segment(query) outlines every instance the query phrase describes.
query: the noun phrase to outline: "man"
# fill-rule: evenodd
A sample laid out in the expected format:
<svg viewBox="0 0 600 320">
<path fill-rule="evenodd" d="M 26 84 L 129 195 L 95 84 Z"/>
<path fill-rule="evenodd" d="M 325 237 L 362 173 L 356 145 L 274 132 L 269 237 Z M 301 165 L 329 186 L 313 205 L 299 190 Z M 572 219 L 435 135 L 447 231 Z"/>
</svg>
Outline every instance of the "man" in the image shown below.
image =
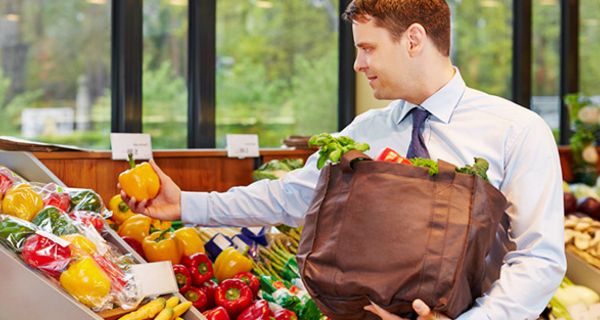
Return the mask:
<svg viewBox="0 0 600 320">
<path fill-rule="evenodd" d="M 424 152 L 434 159 L 440 158 L 459 166 L 472 163 L 474 157 L 483 157 L 490 162 L 489 181 L 505 195 L 509 203 L 507 223 L 504 232 L 499 233 L 487 260 L 491 272 L 487 290 L 460 319 L 535 319 L 544 308 L 561 281 L 565 271 L 563 232 L 562 178 L 556 145 L 550 130 L 541 118 L 532 112 L 503 99 L 468 88 L 449 59 L 450 37 L 450 12 L 445 0 L 356 0 L 348 6 L 343 16 L 352 23 L 355 44 L 358 50 L 354 68 L 366 76 L 377 99 L 397 99 L 384 109 L 370 111 L 358 117 L 340 133 L 371 145 L 368 154 L 373 157 L 384 147 L 390 147 L 404 154 Z M 128 201 L 135 210 L 160 219 L 181 219 L 185 222 L 203 225 L 233 225 L 238 226 L 278 224 L 301 225 L 319 175 L 315 165 L 317 156 L 313 154 L 304 168 L 290 173 L 281 180 L 257 182 L 247 187 L 234 188 L 225 193 L 199 193 L 183 192 L 153 163 L 161 179 L 162 186 L 159 196 L 150 203 Z M 419 299 L 412 304 L 421 319 L 448 319 L 442 315 L 435 314 Z M 364 307 L 385 319 L 400 319 L 373 305 Z"/>
</svg>

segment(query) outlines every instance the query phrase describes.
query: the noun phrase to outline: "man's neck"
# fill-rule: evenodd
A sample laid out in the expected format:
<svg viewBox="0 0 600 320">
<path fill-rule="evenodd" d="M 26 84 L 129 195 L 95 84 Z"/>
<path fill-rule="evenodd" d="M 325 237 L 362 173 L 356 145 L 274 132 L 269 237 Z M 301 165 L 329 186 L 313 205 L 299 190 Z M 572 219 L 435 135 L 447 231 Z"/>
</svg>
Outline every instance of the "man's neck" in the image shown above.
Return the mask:
<svg viewBox="0 0 600 320">
<path fill-rule="evenodd" d="M 426 100 L 448 84 L 453 77 L 456 71 L 452 65 L 450 59 L 445 59 L 437 64 L 429 65 L 425 67 L 417 81 L 419 85 L 414 92 L 412 96 L 407 99 L 408 102 L 418 105 L 420 105 Z"/>
</svg>

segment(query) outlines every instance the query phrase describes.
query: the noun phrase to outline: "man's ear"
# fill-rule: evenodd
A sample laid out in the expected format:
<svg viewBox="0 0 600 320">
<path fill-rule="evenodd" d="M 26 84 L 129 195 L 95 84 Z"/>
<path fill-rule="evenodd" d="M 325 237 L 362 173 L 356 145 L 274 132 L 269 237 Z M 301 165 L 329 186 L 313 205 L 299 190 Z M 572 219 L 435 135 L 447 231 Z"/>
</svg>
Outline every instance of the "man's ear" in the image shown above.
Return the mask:
<svg viewBox="0 0 600 320">
<path fill-rule="evenodd" d="M 405 32 L 408 42 L 407 48 L 411 57 L 413 57 L 421 53 L 425 44 L 427 38 L 427 34 L 425 28 L 421 24 L 417 23 L 413 23 L 413 24 L 409 26 Z"/>
</svg>

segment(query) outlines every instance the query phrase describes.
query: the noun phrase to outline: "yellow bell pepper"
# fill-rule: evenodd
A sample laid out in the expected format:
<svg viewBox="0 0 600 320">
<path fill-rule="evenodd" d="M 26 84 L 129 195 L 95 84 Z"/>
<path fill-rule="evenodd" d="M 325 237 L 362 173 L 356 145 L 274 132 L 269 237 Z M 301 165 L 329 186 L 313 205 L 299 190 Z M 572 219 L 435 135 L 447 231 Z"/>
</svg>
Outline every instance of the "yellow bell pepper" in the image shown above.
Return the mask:
<svg viewBox="0 0 600 320">
<path fill-rule="evenodd" d="M 221 252 L 218 256 L 213 266 L 215 276 L 219 282 L 231 278 L 237 274 L 243 272 L 247 272 L 252 270 L 252 261 L 247 257 L 233 247 L 229 247 Z"/>
<path fill-rule="evenodd" d="M 72 256 L 77 257 L 92 256 L 96 253 L 97 249 L 96 245 L 90 240 L 84 236 L 80 234 L 70 234 L 68 235 L 64 235 L 60 237 L 70 242 L 69 248 L 70 246 Z"/>
<path fill-rule="evenodd" d="M 135 198 L 138 201 L 153 199 L 158 193 L 160 186 L 160 179 L 150 164 L 146 162 L 136 165 L 130 154 L 129 161 L 130 169 L 123 172 L 119 175 L 118 180 L 123 191 L 128 195 Z"/>
<path fill-rule="evenodd" d="M 108 209 L 112 211 L 112 220 L 116 222 L 117 224 L 121 224 L 129 218 L 135 215 L 131 210 L 127 204 L 122 199 L 120 194 L 117 194 L 110 199 Z"/>
<path fill-rule="evenodd" d="M 181 250 L 177 242 L 173 236 L 167 229 L 163 231 L 157 231 L 148 236 L 143 240 L 142 245 L 145 257 L 149 262 L 166 261 L 171 261 L 173 265 L 178 264 L 181 259 Z"/>
<path fill-rule="evenodd" d="M 170 221 L 164 221 L 157 219 L 152 219 L 151 225 L 155 230 L 160 231 L 170 229 L 172 222 Z"/>
<path fill-rule="evenodd" d="M 117 233 L 121 236 L 127 236 L 132 238 L 140 243 L 150 234 L 151 219 L 147 216 L 140 214 L 136 214 L 125 221 L 119 226 Z"/>
<path fill-rule="evenodd" d="M 199 252 L 204 253 L 205 251 L 203 242 L 195 229 L 190 227 L 185 227 L 179 229 L 174 232 L 174 236 L 183 252 L 183 255 L 190 256 L 195 253 Z"/>
<path fill-rule="evenodd" d="M 31 221 L 44 206 L 42 198 L 37 192 L 35 192 L 29 184 L 23 183 L 10 188 L 6 193 L 2 202 L 2 211 L 6 214 L 14 216 L 29 221 Z"/>
<path fill-rule="evenodd" d="M 62 273 L 59 280 L 61 285 L 66 291 L 83 304 L 91 308 L 99 308 L 110 299 L 110 279 L 91 257 L 85 257 L 71 264 L 67 270 Z"/>
</svg>

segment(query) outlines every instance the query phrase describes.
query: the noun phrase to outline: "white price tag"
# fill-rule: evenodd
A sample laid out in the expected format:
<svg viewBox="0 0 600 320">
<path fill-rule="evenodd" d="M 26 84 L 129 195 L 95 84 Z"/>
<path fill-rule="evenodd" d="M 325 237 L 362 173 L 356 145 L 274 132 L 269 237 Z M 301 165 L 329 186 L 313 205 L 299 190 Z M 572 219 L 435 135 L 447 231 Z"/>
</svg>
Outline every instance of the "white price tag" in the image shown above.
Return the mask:
<svg viewBox="0 0 600 320">
<path fill-rule="evenodd" d="M 129 153 L 133 154 L 134 160 L 147 160 L 152 158 L 152 153 L 151 138 L 149 134 L 125 133 L 111 133 L 110 139 L 111 137 L 112 160 L 127 160 Z"/>
<path fill-rule="evenodd" d="M 151 296 L 178 292 L 178 288 L 173 271 L 171 261 L 161 261 L 163 262 L 158 262 L 142 264 L 136 264 L 131 266 L 131 272 L 132 270 L 134 280 L 138 288 L 138 293 L 140 298 Z"/>
<path fill-rule="evenodd" d="M 68 247 L 70 244 L 70 242 L 51 233 L 41 230 L 36 230 L 36 234 L 47 238 L 54 242 L 63 247 Z"/>
<path fill-rule="evenodd" d="M 258 135 L 252 134 L 226 134 L 227 153 L 228 157 L 240 158 L 255 157 L 259 157 L 259 150 Z"/>
</svg>

